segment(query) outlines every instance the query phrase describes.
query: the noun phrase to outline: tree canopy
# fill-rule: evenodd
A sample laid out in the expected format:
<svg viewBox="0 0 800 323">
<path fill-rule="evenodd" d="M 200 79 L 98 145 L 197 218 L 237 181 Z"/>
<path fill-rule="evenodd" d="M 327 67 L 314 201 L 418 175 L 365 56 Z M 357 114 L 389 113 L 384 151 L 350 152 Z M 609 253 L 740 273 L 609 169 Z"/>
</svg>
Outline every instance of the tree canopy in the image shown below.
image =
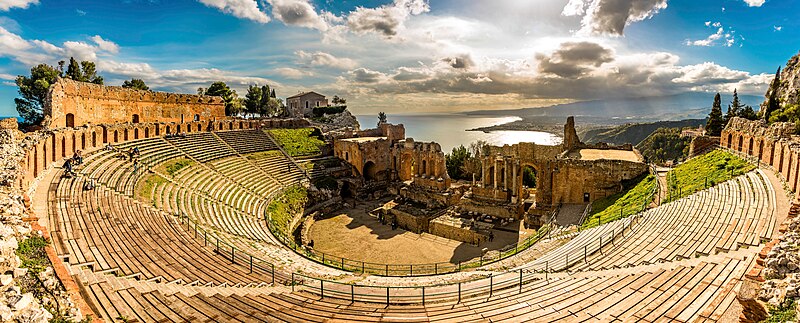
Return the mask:
<svg viewBox="0 0 800 323">
<path fill-rule="evenodd" d="M 382 124 L 387 123 L 387 116 L 385 112 L 379 112 L 378 115 L 378 126 L 380 126 Z"/>
<path fill-rule="evenodd" d="M 780 85 L 781 80 L 780 79 L 781 67 L 778 67 L 776 74 L 769 88 L 768 93 L 768 98 L 763 108 L 763 116 L 766 121 L 771 121 L 771 117 L 772 113 L 780 109 L 780 104 L 778 96 L 778 92 Z"/>
<path fill-rule="evenodd" d="M 31 68 L 30 76 L 18 75 L 15 81 L 20 97 L 14 99 L 16 105 L 16 109 L 23 120 L 22 127 L 39 124 L 43 118 L 43 110 L 50 85 L 54 84 L 61 73 L 53 67 L 46 64 L 40 64 Z"/>
<path fill-rule="evenodd" d="M 150 89 L 145 83 L 142 79 L 133 78 L 130 80 L 125 80 L 122 85 L 123 88 L 128 88 L 146 91 L 149 91 Z"/>
<path fill-rule="evenodd" d="M 221 81 L 218 81 L 211 84 L 208 88 L 204 89 L 204 95 L 213 96 L 220 96 L 225 103 L 225 112 L 227 116 L 233 116 L 241 114 L 243 112 L 242 101 L 238 99 L 238 94 L 225 83 Z M 198 88 L 199 93 L 203 88 Z"/>
<path fill-rule="evenodd" d="M 737 117 L 745 118 L 749 120 L 753 120 L 757 119 L 757 115 L 755 111 L 751 106 L 742 104 L 738 96 L 737 90 L 735 88 L 733 95 L 732 103 L 728 105 L 728 109 L 726 114 L 723 120 L 724 120 L 723 124 L 727 124 L 730 119 Z"/>
<path fill-rule="evenodd" d="M 721 98 L 719 93 L 717 93 L 714 98 L 714 102 L 712 106 L 712 109 L 709 115 L 706 127 L 707 134 L 711 136 L 719 136 L 724 126 L 724 123 L 721 106 Z"/>
<path fill-rule="evenodd" d="M 104 80 L 102 76 L 97 75 L 96 66 L 94 62 L 88 61 L 83 61 L 79 63 L 71 56 L 69 64 L 66 71 L 63 76 L 71 79 L 77 81 L 84 82 L 88 82 L 101 85 L 104 84 Z"/>
</svg>

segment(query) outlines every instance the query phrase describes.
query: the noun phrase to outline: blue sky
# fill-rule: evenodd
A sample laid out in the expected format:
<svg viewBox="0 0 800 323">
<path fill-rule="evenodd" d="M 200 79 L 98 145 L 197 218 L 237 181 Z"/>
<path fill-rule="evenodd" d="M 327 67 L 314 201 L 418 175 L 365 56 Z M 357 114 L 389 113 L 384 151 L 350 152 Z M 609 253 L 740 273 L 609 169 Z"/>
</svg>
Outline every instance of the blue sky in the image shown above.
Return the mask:
<svg viewBox="0 0 800 323">
<path fill-rule="evenodd" d="M 332 1 L 288 0 L 162 0 L 92 1 L 0 0 L 0 115 L 15 115 L 13 100 L 17 93 L 12 79 L 38 63 L 53 64 L 70 56 L 96 61 L 107 85 L 118 85 L 130 77 L 142 78 L 155 90 L 189 92 L 218 80 L 226 81 L 242 94 L 248 84 L 271 84 L 282 98 L 306 89 L 346 97 L 355 113 L 393 112 L 409 113 L 518 108 L 592 99 L 674 94 L 688 91 L 731 92 L 735 87 L 742 93 L 762 95 L 776 68 L 800 49 L 800 0 L 738 0 L 710 1 L 642 0 L 510 0 L 475 1 L 453 0 Z"/>
</svg>

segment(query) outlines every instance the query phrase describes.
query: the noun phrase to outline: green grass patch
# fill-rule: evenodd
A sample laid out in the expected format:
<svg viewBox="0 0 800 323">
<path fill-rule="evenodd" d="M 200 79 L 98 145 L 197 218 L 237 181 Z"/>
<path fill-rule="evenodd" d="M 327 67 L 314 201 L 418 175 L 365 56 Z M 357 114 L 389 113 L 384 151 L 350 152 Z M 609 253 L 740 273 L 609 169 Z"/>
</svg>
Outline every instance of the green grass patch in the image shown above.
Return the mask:
<svg viewBox="0 0 800 323">
<path fill-rule="evenodd" d="M 288 188 L 275 198 L 269 205 L 267 209 L 270 215 L 271 219 L 270 219 L 272 227 L 279 233 L 288 236 L 289 228 L 288 226 L 290 221 L 300 212 L 302 212 L 308 199 L 307 190 L 300 186 L 293 186 Z"/>
<path fill-rule="evenodd" d="M 292 157 L 317 155 L 321 153 L 321 148 L 325 145 L 324 141 L 320 139 L 321 134 L 320 134 L 318 129 L 312 128 L 301 128 L 297 129 L 275 129 L 269 130 L 272 135 L 285 151 Z"/>
<path fill-rule="evenodd" d="M 269 150 L 271 151 L 266 151 L 253 153 L 251 154 L 246 157 L 250 160 L 259 160 L 273 157 L 278 156 L 283 154 L 280 151 L 276 150 Z"/>
<path fill-rule="evenodd" d="M 158 186 L 168 183 L 167 179 L 164 178 L 158 175 L 148 175 L 140 182 L 136 189 L 137 195 L 143 202 L 149 203 L 153 201 L 153 189 Z"/>
<path fill-rule="evenodd" d="M 192 165 L 194 162 L 188 159 L 177 159 L 179 160 L 172 161 L 166 164 L 165 166 L 165 170 L 168 175 L 172 177 L 173 177 L 181 170 Z"/>
<path fill-rule="evenodd" d="M 587 229 L 641 212 L 644 207 L 651 203 L 654 197 L 653 193 L 656 187 L 657 183 L 655 176 L 650 174 L 646 174 L 629 181 L 623 183 L 624 191 L 598 200 L 592 203 L 592 212 L 582 225 L 582 229 Z"/>
<path fill-rule="evenodd" d="M 45 247 L 50 243 L 44 237 L 38 236 L 32 236 L 29 238 L 20 242 L 19 243 L 15 254 L 21 259 L 21 267 L 27 268 L 34 273 L 38 273 L 44 270 L 48 266 L 50 266 L 50 262 L 45 250 Z"/>
<path fill-rule="evenodd" d="M 715 150 L 708 153 L 689 160 L 673 169 L 668 175 L 668 199 L 675 200 L 690 195 L 694 193 L 730 179 L 744 174 L 755 169 L 755 166 L 749 163 L 745 160 L 733 154 L 723 150 Z"/>
<path fill-rule="evenodd" d="M 795 312 L 796 304 L 793 299 L 789 298 L 784 303 L 776 307 L 768 304 L 769 316 L 768 318 L 761 322 L 773 323 L 792 322 L 796 321 L 796 316 Z"/>
</svg>

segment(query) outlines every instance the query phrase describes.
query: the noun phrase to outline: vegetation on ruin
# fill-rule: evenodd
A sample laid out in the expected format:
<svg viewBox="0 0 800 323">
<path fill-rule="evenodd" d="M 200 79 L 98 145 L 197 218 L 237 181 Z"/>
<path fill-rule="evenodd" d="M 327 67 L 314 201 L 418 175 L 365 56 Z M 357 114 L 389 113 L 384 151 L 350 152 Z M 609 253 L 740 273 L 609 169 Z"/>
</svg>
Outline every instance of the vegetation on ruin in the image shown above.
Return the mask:
<svg viewBox="0 0 800 323">
<path fill-rule="evenodd" d="M 748 172 L 756 167 L 745 160 L 731 153 L 721 150 L 715 150 L 705 154 L 689 160 L 673 169 L 668 175 L 668 199 L 673 200 L 681 198 Z"/>
<path fill-rule="evenodd" d="M 452 149 L 451 153 L 445 154 L 445 163 L 448 174 L 452 179 L 471 180 L 474 174 L 480 174 L 481 168 L 481 161 L 479 157 L 482 150 L 487 145 L 485 141 L 477 141 L 470 144 L 468 148 L 461 145 Z"/>
<path fill-rule="evenodd" d="M 652 202 L 657 183 L 655 176 L 650 174 L 646 174 L 631 180 L 623 182 L 624 191 L 598 200 L 592 203 L 592 211 L 589 217 L 585 219 L 581 226 L 582 229 L 587 229 L 636 214 L 642 211 Z"/>
<path fill-rule="evenodd" d="M 244 113 L 254 117 L 257 114 L 262 117 L 269 117 L 278 115 L 281 112 L 283 104 L 281 100 L 275 97 L 275 90 L 266 85 L 260 87 L 257 85 L 250 85 L 242 102 L 244 107 Z"/>
<path fill-rule="evenodd" d="M 660 128 L 636 146 L 647 162 L 659 164 L 663 164 L 669 161 L 676 161 L 685 158 L 688 154 L 689 148 L 692 138 L 688 137 L 680 137 L 681 129 L 677 128 Z"/>
<path fill-rule="evenodd" d="M 276 150 L 268 150 L 270 151 L 265 151 L 253 153 L 247 156 L 247 159 L 254 160 L 258 160 L 275 156 L 283 154 L 280 151 Z"/>
<path fill-rule="evenodd" d="M 271 227 L 273 231 L 288 236 L 289 224 L 294 217 L 303 210 L 308 199 L 308 193 L 306 189 L 300 186 L 291 186 L 275 197 L 270 203 L 267 209 L 270 216 Z"/>
<path fill-rule="evenodd" d="M 796 321 L 796 303 L 792 298 L 788 298 L 784 303 L 779 305 L 780 306 L 767 305 L 769 312 L 769 317 L 761 322 L 769 323 L 792 322 Z"/>
<path fill-rule="evenodd" d="M 43 236 L 32 236 L 20 242 L 19 243 L 15 254 L 21 259 L 21 267 L 27 268 L 34 273 L 38 273 L 44 270 L 48 266 L 50 266 L 50 262 L 45 250 L 45 248 L 49 243 Z"/>
<path fill-rule="evenodd" d="M 241 114 L 243 111 L 242 103 L 235 90 L 232 90 L 225 82 L 220 81 L 212 83 L 207 89 L 199 88 L 197 94 L 211 96 L 218 96 L 222 98 L 225 104 L 225 112 L 227 116 L 232 116 Z"/>
<path fill-rule="evenodd" d="M 273 129 L 269 131 L 283 149 L 292 157 L 317 155 L 321 153 L 321 148 L 325 145 L 324 141 L 320 139 L 320 130 L 313 128 L 300 128 L 298 129 Z"/>
<path fill-rule="evenodd" d="M 140 199 L 147 202 L 150 202 L 154 200 L 152 195 L 154 188 L 169 182 L 166 179 L 158 175 L 152 174 L 154 175 L 148 175 L 140 184 L 136 186 L 137 190 L 137 194 Z"/>
<path fill-rule="evenodd" d="M 325 107 L 314 107 L 312 110 L 313 116 L 318 118 L 323 116 L 326 115 L 337 114 L 341 113 L 345 111 L 347 107 L 345 106 L 329 106 Z"/>
</svg>

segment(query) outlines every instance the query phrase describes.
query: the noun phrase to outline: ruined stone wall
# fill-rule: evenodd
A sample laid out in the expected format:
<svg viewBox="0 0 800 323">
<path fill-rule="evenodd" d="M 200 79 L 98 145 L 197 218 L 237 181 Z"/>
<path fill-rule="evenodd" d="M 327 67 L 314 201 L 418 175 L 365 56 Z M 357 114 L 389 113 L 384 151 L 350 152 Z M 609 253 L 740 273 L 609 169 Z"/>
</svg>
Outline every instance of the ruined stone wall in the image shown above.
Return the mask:
<svg viewBox="0 0 800 323">
<path fill-rule="evenodd" d="M 798 191 L 798 182 L 800 170 L 800 137 L 795 135 L 795 126 L 791 123 L 775 123 L 768 125 L 762 120 L 752 121 L 741 118 L 733 118 L 722 132 L 719 145 L 756 158 L 761 162 L 775 169 L 795 194 L 795 199 L 800 199 L 800 195 Z"/>
<path fill-rule="evenodd" d="M 458 223 L 452 222 L 454 221 L 447 222 L 446 217 L 440 217 L 430 222 L 429 228 L 431 234 L 449 239 L 463 242 L 475 245 L 479 245 L 488 240 L 487 234 L 470 230 L 469 226 L 458 226 Z"/>
<path fill-rule="evenodd" d="M 643 163 L 614 160 L 599 160 L 589 161 L 564 159 L 557 162 L 557 171 L 552 172 L 552 204 L 564 203 L 569 204 L 579 204 L 587 202 L 591 202 L 623 191 L 622 182 L 640 176 L 648 171 L 648 166 Z"/>
<path fill-rule="evenodd" d="M 716 136 L 699 136 L 693 138 L 690 144 L 689 148 L 688 157 L 694 157 L 708 150 L 720 145 L 720 137 Z"/>
<path fill-rule="evenodd" d="M 44 109 L 44 114 L 49 120 L 49 128 L 54 129 L 68 126 L 77 127 L 89 124 L 173 122 L 185 122 L 192 121 L 196 118 L 203 121 L 226 118 L 225 114 L 224 103 L 220 97 L 205 96 L 136 90 L 113 86 L 105 86 L 60 78 L 56 83 L 51 86 Z"/>
</svg>

